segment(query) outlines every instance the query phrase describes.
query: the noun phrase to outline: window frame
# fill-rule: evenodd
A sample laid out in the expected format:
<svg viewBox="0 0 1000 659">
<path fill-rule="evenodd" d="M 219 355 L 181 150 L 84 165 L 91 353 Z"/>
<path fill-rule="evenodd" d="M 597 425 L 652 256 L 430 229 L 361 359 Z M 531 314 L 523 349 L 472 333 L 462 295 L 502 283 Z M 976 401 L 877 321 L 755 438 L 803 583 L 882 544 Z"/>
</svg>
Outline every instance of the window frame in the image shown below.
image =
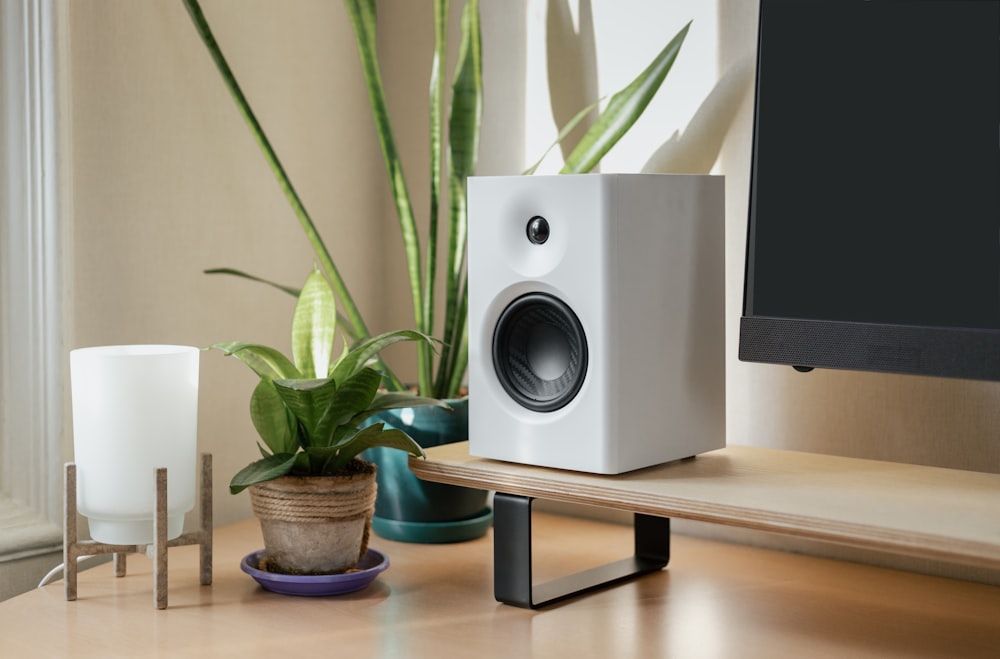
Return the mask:
<svg viewBox="0 0 1000 659">
<path fill-rule="evenodd" d="M 62 467 L 67 451 L 65 415 L 67 372 L 65 350 L 66 287 L 64 278 L 67 262 L 68 206 L 65 202 L 70 168 L 67 107 L 68 93 L 67 3 L 63 0 L 0 0 L 0 185 L 0 563 L 59 550 L 62 542 Z"/>
</svg>

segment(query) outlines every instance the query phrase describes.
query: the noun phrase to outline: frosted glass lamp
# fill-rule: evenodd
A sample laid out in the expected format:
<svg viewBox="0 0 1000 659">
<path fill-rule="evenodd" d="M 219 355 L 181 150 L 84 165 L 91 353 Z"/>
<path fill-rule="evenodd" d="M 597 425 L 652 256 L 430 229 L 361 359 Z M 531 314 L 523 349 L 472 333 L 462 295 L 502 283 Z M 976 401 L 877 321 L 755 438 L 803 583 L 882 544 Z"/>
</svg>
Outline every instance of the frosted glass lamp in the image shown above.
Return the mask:
<svg viewBox="0 0 1000 659">
<path fill-rule="evenodd" d="M 196 347 L 163 345 L 133 345 L 84 348 L 71 351 L 70 358 L 75 461 L 77 472 L 77 499 L 79 511 L 88 519 L 91 537 L 98 542 L 120 545 L 150 544 L 154 541 L 155 469 L 166 467 L 168 483 L 168 539 L 175 539 L 183 532 L 184 514 L 193 508 L 195 500 L 199 351 Z"/>
</svg>

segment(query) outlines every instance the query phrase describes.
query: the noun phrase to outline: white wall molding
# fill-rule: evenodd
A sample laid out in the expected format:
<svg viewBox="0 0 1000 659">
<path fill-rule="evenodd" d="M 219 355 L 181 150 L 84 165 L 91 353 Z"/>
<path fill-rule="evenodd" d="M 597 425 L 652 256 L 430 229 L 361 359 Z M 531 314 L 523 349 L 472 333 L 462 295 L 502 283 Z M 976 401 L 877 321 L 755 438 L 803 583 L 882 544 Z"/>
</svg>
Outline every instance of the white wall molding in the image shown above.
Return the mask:
<svg viewBox="0 0 1000 659">
<path fill-rule="evenodd" d="M 50 551 L 61 543 L 64 383 L 66 379 L 63 328 L 64 315 L 61 192 L 68 159 L 60 160 L 63 138 L 60 87 L 66 8 L 61 0 L 0 0 L 0 44 L 3 66 L 0 75 L 0 156 L 3 160 L 0 178 L 0 357 L 0 562 Z"/>
</svg>

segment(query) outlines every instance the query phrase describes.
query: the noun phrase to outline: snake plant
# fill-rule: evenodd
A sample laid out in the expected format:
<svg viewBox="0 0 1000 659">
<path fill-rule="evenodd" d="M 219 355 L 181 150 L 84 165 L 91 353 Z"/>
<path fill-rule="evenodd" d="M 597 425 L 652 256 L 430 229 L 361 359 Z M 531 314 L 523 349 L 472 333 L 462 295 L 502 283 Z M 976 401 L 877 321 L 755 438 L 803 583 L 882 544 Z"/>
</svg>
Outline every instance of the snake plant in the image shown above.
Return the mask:
<svg viewBox="0 0 1000 659">
<path fill-rule="evenodd" d="M 451 78 L 449 116 L 445 118 L 445 71 L 448 0 L 433 0 L 434 49 L 430 75 L 430 157 L 431 185 L 428 230 L 423 240 L 419 233 L 389 114 L 376 45 L 377 23 L 375 0 L 343 0 L 354 32 L 380 145 L 394 201 L 407 261 L 408 284 L 413 304 L 415 327 L 423 334 L 439 337 L 444 341 L 437 357 L 426 342 L 418 342 L 418 382 L 420 395 L 454 399 L 460 389 L 467 365 L 467 282 L 465 272 L 466 230 L 466 181 L 475 171 L 483 102 L 482 53 L 478 0 L 466 0 L 463 8 L 457 66 Z M 317 262 L 333 286 L 342 314 L 342 331 L 356 341 L 370 336 L 361 314 L 318 231 L 228 65 L 197 0 L 182 0 L 201 38 L 291 206 L 316 255 Z M 634 81 L 613 96 L 565 160 L 562 173 L 588 173 L 639 118 L 671 68 L 687 34 L 690 23 L 679 31 Z M 447 245 L 438 245 L 438 218 L 447 221 Z M 445 299 L 443 318 L 435 317 L 435 296 L 444 293 Z M 403 388 L 398 378 L 384 368 L 389 389 Z M 212 271 L 248 276 L 231 268 Z M 444 273 L 443 290 L 437 279 L 439 267 Z M 294 294 L 295 289 L 266 282 Z M 581 117 L 592 108 L 584 108 Z"/>
</svg>

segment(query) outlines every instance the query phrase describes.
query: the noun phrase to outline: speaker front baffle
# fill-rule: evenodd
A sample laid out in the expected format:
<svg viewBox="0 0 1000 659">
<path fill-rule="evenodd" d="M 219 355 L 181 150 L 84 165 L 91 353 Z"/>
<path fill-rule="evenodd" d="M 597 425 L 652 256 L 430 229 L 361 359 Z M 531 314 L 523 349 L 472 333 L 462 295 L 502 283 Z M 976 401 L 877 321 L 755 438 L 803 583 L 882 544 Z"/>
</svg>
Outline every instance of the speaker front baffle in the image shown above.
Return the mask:
<svg viewBox="0 0 1000 659">
<path fill-rule="evenodd" d="M 594 473 L 615 474 L 690 456 L 725 446 L 724 253 L 724 178 L 704 175 L 589 174 L 548 176 L 478 177 L 469 180 L 469 311 L 470 453 L 475 456 Z"/>
</svg>

